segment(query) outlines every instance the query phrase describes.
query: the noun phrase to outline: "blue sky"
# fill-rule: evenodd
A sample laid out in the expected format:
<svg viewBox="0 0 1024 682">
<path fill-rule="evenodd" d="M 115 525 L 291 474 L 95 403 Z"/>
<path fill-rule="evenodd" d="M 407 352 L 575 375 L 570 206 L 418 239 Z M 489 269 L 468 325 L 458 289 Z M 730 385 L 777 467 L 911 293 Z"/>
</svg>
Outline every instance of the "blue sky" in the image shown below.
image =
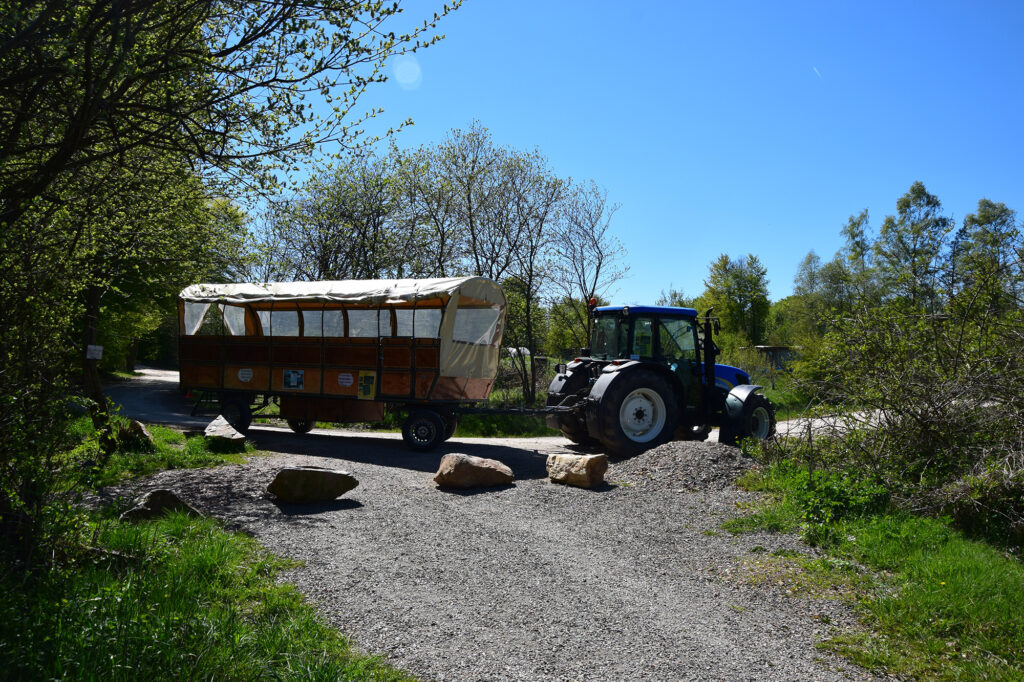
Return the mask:
<svg viewBox="0 0 1024 682">
<path fill-rule="evenodd" d="M 360 105 L 385 107 L 380 123 L 390 126 L 410 116 L 416 124 L 396 137 L 401 148 L 438 143 L 451 128 L 466 128 L 475 119 L 490 130 L 497 145 L 542 151 L 558 175 L 597 181 L 620 206 L 612 227 L 627 249 L 631 275 L 619 285 L 614 303 L 650 303 L 671 286 L 690 295 L 701 294 L 709 263 L 723 252 L 735 257 L 754 252 L 767 267 L 772 300 L 789 295 L 798 263 L 812 248 L 826 260 L 840 247 L 839 230 L 849 216 L 867 207 L 876 228 L 914 181 L 921 180 L 958 222 L 985 196 L 1024 213 L 1022 105 L 1024 98 L 1024 2 L 616 2 L 569 0 L 468 0 L 438 27 L 448 36 L 366 95 Z M 432 3 L 418 0 L 404 5 L 411 18 Z"/>
</svg>

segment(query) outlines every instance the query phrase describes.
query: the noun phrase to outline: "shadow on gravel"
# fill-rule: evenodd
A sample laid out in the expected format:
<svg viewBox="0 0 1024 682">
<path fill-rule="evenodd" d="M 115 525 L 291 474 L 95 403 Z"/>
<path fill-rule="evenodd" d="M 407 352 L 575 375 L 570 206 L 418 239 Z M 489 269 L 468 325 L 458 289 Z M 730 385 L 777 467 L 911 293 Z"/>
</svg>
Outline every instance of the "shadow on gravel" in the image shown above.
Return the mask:
<svg viewBox="0 0 1024 682">
<path fill-rule="evenodd" d="M 315 456 L 385 467 L 393 467 L 422 472 L 436 472 L 444 454 L 457 452 L 497 460 L 511 468 L 517 480 L 547 478 L 546 456 L 534 450 L 484 443 L 448 441 L 431 453 L 418 453 L 408 450 L 401 440 L 372 436 L 354 436 L 350 434 L 298 434 L 254 428 L 248 431 L 247 437 L 259 450 L 269 450 L 277 453 Z"/>
<path fill-rule="evenodd" d="M 494 493 L 514 488 L 514 484 L 507 484 L 505 485 L 464 489 L 441 487 L 439 486 L 435 488 L 438 492 L 454 496 L 465 497 L 471 497 L 479 494 Z"/>
<path fill-rule="evenodd" d="M 314 503 L 286 503 L 275 501 L 273 503 L 281 513 L 287 516 L 306 516 L 319 514 L 329 512 L 361 508 L 364 506 L 360 501 L 349 499 L 334 499 L 336 500 Z"/>
</svg>

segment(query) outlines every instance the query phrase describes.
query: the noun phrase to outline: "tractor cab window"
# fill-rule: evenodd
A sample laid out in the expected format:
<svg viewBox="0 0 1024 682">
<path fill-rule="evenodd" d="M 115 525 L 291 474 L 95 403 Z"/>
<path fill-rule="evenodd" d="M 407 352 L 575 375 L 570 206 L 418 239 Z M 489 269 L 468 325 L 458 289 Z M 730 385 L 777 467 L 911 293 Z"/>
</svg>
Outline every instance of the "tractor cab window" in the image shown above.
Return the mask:
<svg viewBox="0 0 1024 682">
<path fill-rule="evenodd" d="M 591 356 L 603 358 L 609 360 L 623 357 L 625 353 L 628 327 L 628 321 L 612 315 L 595 318 L 593 337 L 591 347 Z"/>
<path fill-rule="evenodd" d="M 637 318 L 634 323 L 632 350 L 630 356 L 632 359 L 649 358 L 653 356 L 654 352 L 653 348 L 654 338 L 654 321 L 650 318 Z"/>
<path fill-rule="evenodd" d="M 693 327 L 693 321 L 684 319 L 663 318 L 659 321 L 658 332 L 661 358 L 668 360 L 681 360 L 696 361 L 696 351 Z"/>
</svg>

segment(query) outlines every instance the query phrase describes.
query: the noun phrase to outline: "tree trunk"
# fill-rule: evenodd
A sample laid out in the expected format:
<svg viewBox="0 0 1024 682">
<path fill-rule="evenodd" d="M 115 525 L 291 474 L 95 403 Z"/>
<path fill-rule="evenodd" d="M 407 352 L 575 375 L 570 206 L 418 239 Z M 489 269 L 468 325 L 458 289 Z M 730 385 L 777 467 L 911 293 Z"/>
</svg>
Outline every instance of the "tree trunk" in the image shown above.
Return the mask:
<svg viewBox="0 0 1024 682">
<path fill-rule="evenodd" d="M 100 380 L 99 360 L 88 358 L 88 347 L 96 345 L 98 338 L 99 311 L 102 292 L 99 287 L 94 285 L 87 288 L 85 294 L 85 309 L 83 329 L 82 368 L 82 377 L 85 396 L 91 401 L 90 414 L 94 428 L 98 435 L 100 444 L 105 456 L 112 454 L 116 444 L 114 437 L 106 400 Z"/>
</svg>

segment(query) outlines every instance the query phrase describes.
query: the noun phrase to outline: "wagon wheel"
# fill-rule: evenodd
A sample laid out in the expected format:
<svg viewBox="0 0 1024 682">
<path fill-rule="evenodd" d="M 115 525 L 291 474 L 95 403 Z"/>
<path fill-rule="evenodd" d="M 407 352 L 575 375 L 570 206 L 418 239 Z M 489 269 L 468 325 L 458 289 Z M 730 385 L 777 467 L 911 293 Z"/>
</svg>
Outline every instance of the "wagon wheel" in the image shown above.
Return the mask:
<svg viewBox="0 0 1024 682">
<path fill-rule="evenodd" d="M 412 411 L 403 423 L 402 432 L 403 438 L 407 446 L 411 449 L 422 452 L 431 451 L 443 442 L 446 430 L 446 423 L 436 411 L 426 409 Z"/>
<path fill-rule="evenodd" d="M 458 416 L 453 412 L 443 414 L 442 417 L 445 425 L 443 441 L 448 441 L 454 434 L 458 425 Z"/>
<path fill-rule="evenodd" d="M 252 421 L 252 413 L 251 408 L 248 402 L 245 398 L 234 395 L 223 395 L 220 401 L 220 413 L 237 432 L 244 433 L 247 431 Z"/>
<path fill-rule="evenodd" d="M 314 426 L 314 420 L 310 419 L 302 419 L 288 418 L 286 421 L 290 429 L 295 433 L 302 434 L 308 433 Z"/>
</svg>

